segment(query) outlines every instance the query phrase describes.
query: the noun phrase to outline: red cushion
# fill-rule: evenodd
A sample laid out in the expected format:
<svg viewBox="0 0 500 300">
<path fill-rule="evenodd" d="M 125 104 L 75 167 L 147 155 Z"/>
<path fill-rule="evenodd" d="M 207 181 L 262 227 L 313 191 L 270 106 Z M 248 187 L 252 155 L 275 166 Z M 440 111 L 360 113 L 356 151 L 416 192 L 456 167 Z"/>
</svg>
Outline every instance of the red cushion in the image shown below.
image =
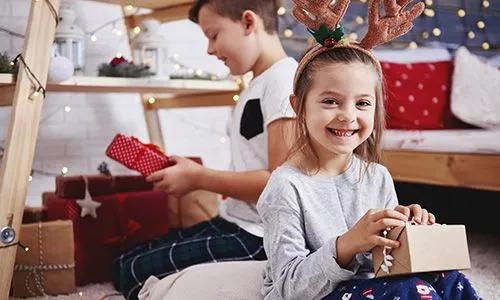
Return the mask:
<svg viewBox="0 0 500 300">
<path fill-rule="evenodd" d="M 450 108 L 450 101 L 451 79 L 453 68 L 452 61 L 425 62 L 402 64 L 381 61 L 386 83 L 386 89 L 387 97 L 386 101 L 387 117 L 387 128 L 392 129 L 439 129 L 457 127 L 454 123 Z"/>
</svg>

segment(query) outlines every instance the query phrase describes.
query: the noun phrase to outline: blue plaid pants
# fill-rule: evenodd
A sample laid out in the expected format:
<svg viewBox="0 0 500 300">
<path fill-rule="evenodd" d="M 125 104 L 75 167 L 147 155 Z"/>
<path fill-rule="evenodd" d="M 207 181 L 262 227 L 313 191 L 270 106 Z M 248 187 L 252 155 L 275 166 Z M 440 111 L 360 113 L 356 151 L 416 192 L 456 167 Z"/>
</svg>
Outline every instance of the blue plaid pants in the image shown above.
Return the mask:
<svg viewBox="0 0 500 300">
<path fill-rule="evenodd" d="M 267 260 L 263 246 L 263 239 L 247 232 L 235 224 L 227 221 L 219 216 L 211 220 L 197 224 L 189 228 L 181 230 L 172 230 L 165 236 L 131 248 L 114 260 L 113 264 L 112 277 L 114 287 L 121 292 L 128 299 L 136 299 L 143 283 L 152 275 L 160 279 L 192 265 L 210 262 L 253 260 Z"/>
</svg>

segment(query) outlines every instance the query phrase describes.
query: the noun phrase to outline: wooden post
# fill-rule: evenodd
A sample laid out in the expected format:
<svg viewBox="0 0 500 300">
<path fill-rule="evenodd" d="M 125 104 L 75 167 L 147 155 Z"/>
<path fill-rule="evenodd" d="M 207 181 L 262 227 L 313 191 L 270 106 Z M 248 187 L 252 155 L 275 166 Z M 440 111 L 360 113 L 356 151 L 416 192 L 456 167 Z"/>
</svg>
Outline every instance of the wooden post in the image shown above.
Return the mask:
<svg viewBox="0 0 500 300">
<path fill-rule="evenodd" d="M 41 113 L 43 98 L 41 94 L 35 97 L 31 97 L 37 84 L 33 85 L 32 80 L 23 63 L 19 61 L 19 68 L 8 130 L 7 142 L 0 170 L 0 229 L 9 225 L 16 231 L 16 242 L 18 241 L 27 190 L 28 181 L 32 165 Z M 30 12 L 26 31 L 22 56 L 27 64 L 42 86 L 46 86 L 51 49 L 54 38 L 56 24 L 54 15 L 46 1 L 34 0 L 31 4 Z M 17 246 L 0 248 L 0 300 L 8 299 L 15 260 Z M 58 15 L 60 0 L 49 0 Z M 1 241 L 0 247 L 5 246 Z"/>
<path fill-rule="evenodd" d="M 149 143 L 155 144 L 157 146 L 166 154 L 166 147 L 164 141 L 162 132 L 160 119 L 157 110 L 147 110 L 147 95 L 141 94 L 140 96 L 142 103 L 145 121 L 148 133 Z M 135 55 L 132 43 L 133 38 L 132 34 L 134 27 L 138 25 L 140 21 L 138 21 L 132 16 L 126 16 L 126 9 L 122 5 L 122 12 L 126 21 L 125 23 L 130 46 L 131 56 Z"/>
</svg>

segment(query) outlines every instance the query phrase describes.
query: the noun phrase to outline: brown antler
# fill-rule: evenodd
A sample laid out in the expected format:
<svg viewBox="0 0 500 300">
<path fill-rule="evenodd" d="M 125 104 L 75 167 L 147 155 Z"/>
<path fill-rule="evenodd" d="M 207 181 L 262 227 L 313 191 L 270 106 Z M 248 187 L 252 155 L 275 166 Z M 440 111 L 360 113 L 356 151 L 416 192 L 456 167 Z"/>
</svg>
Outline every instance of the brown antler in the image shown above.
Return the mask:
<svg viewBox="0 0 500 300">
<path fill-rule="evenodd" d="M 370 3 L 368 15 L 368 31 L 360 43 L 360 46 L 365 49 L 369 50 L 376 46 L 405 34 L 412 29 L 413 25 L 412 21 L 418 17 L 424 11 L 424 3 L 420 2 L 413 6 L 409 11 L 403 12 L 405 8 L 412 0 L 384 0 L 384 4 L 385 16 L 381 17 L 380 12 L 381 0 L 371 0 Z"/>
<path fill-rule="evenodd" d="M 295 4 L 292 13 L 296 19 L 309 28 L 316 31 L 323 24 L 328 26 L 330 30 L 335 30 L 340 20 L 344 15 L 351 0 L 334 0 L 335 4 L 331 6 L 332 0 L 293 0 Z M 311 13 L 314 17 L 314 19 L 311 18 Z"/>
</svg>

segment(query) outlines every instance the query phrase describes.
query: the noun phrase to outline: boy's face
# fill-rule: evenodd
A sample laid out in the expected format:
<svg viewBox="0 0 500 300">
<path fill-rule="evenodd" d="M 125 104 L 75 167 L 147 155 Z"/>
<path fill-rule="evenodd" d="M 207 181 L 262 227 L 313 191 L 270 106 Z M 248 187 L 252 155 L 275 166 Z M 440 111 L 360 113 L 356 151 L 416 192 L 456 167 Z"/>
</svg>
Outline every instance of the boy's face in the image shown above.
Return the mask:
<svg viewBox="0 0 500 300">
<path fill-rule="evenodd" d="M 209 42 L 207 52 L 210 55 L 214 55 L 225 64 L 233 75 L 241 75 L 251 70 L 257 59 L 258 55 L 255 36 L 254 32 L 255 28 L 255 24 L 248 24 L 253 21 L 242 17 L 241 21 L 233 21 L 216 13 L 211 5 L 204 5 L 199 12 L 199 24 Z"/>
</svg>

